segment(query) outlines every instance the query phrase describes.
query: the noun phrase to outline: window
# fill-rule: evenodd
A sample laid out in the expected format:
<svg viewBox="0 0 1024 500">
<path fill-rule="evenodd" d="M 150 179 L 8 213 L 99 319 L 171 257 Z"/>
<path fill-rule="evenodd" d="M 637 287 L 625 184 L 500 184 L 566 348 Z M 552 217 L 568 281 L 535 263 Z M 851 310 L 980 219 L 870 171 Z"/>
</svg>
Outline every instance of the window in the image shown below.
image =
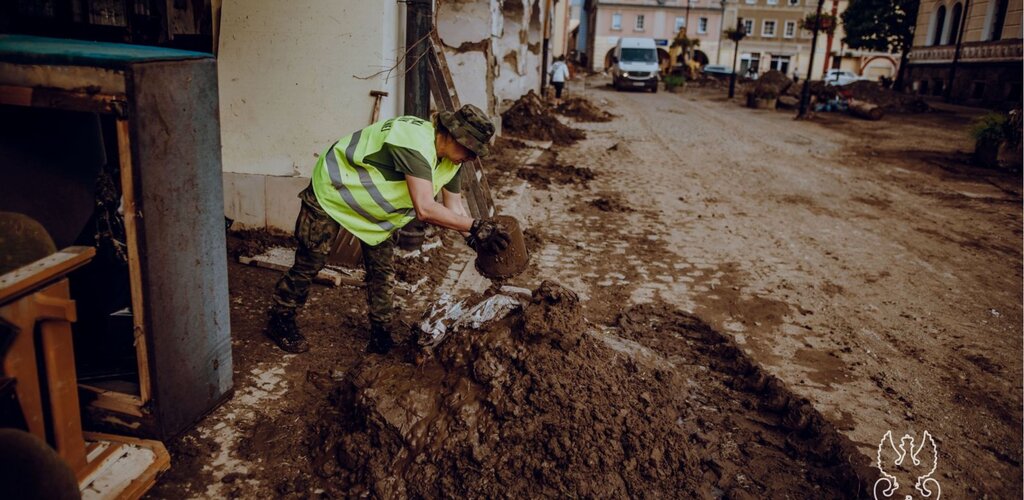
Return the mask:
<svg viewBox="0 0 1024 500">
<path fill-rule="evenodd" d="M 756 3 L 756 0 L 745 0 L 746 4 L 753 5 L 757 4 Z"/>
<path fill-rule="evenodd" d="M 948 32 L 944 38 L 943 44 L 955 45 L 957 43 L 960 33 L 960 27 L 963 8 L 962 4 L 956 2 L 951 11 L 951 17 Z"/>
<path fill-rule="evenodd" d="M 787 0 L 789 6 L 798 6 L 799 4 L 799 0 Z"/>
<path fill-rule="evenodd" d="M 762 37 L 774 37 L 776 29 L 776 20 L 764 20 L 762 27 Z"/>
<path fill-rule="evenodd" d="M 784 38 L 792 38 L 795 36 L 796 26 L 796 21 L 786 21 L 784 27 Z"/>
<path fill-rule="evenodd" d="M 748 76 L 752 74 L 757 74 L 759 71 L 759 65 L 760 53 L 743 53 L 740 57 L 740 66 L 738 72 L 739 75 Z"/>
<path fill-rule="evenodd" d="M 677 34 L 684 26 L 685 28 L 685 17 L 676 17 L 675 20 L 675 28 L 674 30 Z"/>
<path fill-rule="evenodd" d="M 700 17 L 698 22 L 698 26 L 697 33 L 700 34 L 706 34 L 708 26 L 708 17 Z"/>
<path fill-rule="evenodd" d="M 769 5 L 776 5 L 778 4 L 778 0 L 766 0 L 766 3 Z"/>
<path fill-rule="evenodd" d="M 790 69 L 791 56 L 785 55 L 772 55 L 771 57 L 770 68 L 778 71 L 784 74 L 788 74 L 789 67 Z"/>
<path fill-rule="evenodd" d="M 743 22 L 743 28 L 745 33 L 749 35 L 753 34 L 754 23 L 754 19 L 744 19 Z"/>
<path fill-rule="evenodd" d="M 611 28 L 613 30 L 621 30 L 622 15 L 617 13 L 612 15 Z"/>
<path fill-rule="evenodd" d="M 636 18 L 635 22 L 634 31 L 644 31 L 644 15 L 637 15 Z"/>
</svg>

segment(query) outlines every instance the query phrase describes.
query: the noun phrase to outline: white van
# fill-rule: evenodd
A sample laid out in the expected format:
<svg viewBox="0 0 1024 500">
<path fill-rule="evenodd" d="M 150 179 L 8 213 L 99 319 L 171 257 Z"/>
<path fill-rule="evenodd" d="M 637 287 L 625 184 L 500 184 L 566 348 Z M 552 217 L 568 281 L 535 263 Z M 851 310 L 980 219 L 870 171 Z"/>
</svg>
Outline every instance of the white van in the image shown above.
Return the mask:
<svg viewBox="0 0 1024 500">
<path fill-rule="evenodd" d="M 618 90 L 626 88 L 644 88 L 656 93 L 658 88 L 659 61 L 655 41 L 650 38 L 620 38 L 613 52 L 611 71 L 613 86 Z"/>
</svg>

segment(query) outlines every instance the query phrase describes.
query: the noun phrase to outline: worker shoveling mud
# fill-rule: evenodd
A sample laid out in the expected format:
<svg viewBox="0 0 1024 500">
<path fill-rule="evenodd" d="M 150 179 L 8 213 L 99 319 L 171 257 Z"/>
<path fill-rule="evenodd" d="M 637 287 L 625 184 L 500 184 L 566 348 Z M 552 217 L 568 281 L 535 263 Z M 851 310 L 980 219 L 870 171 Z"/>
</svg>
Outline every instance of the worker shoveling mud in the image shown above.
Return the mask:
<svg viewBox="0 0 1024 500">
<path fill-rule="evenodd" d="M 622 315 L 617 328 L 602 331 L 583 321 L 578 295 L 552 282 L 544 282 L 520 303 L 517 297 L 507 317 L 468 324 L 451 332 L 420 367 L 387 357 L 370 357 L 351 369 L 333 392 L 310 436 L 314 467 L 329 495 L 371 495 L 384 498 L 437 497 L 637 496 L 758 498 L 762 497 L 829 498 L 858 496 L 860 484 L 849 461 L 851 447 L 808 406 L 747 361 L 740 350 L 691 316 L 645 306 Z"/>
</svg>

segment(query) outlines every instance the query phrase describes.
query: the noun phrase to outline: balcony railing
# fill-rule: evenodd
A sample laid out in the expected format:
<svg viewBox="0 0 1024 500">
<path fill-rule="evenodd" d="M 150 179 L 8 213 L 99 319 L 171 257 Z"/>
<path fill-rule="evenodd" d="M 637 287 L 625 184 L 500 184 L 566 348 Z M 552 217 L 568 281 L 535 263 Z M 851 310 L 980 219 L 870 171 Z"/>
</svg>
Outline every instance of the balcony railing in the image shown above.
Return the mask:
<svg viewBox="0 0 1024 500">
<path fill-rule="evenodd" d="M 1021 39 L 1013 39 L 990 42 L 967 42 L 962 45 L 960 57 L 961 62 L 994 62 L 1015 61 L 1020 62 L 1024 56 L 1024 46 Z M 955 44 L 941 46 L 914 47 L 908 55 L 910 62 L 914 64 L 937 63 L 947 63 L 953 60 L 956 48 Z"/>
</svg>

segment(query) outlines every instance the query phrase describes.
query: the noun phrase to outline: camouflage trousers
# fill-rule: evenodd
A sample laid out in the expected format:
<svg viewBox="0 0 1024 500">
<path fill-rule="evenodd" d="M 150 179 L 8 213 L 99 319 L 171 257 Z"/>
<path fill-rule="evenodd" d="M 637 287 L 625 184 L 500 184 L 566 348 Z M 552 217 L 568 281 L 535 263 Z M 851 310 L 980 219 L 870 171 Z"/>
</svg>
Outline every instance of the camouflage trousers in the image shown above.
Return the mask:
<svg viewBox="0 0 1024 500">
<path fill-rule="evenodd" d="M 294 264 L 277 283 L 270 315 L 294 315 L 306 302 L 312 280 L 325 265 L 333 244 L 341 229 L 340 225 L 321 208 L 311 185 L 299 194 L 302 204 L 295 226 L 295 236 L 298 241 Z M 388 327 L 394 319 L 393 292 L 394 286 L 394 258 L 395 238 L 391 237 L 375 247 L 362 242 L 362 250 L 369 317 L 370 323 Z"/>
</svg>

